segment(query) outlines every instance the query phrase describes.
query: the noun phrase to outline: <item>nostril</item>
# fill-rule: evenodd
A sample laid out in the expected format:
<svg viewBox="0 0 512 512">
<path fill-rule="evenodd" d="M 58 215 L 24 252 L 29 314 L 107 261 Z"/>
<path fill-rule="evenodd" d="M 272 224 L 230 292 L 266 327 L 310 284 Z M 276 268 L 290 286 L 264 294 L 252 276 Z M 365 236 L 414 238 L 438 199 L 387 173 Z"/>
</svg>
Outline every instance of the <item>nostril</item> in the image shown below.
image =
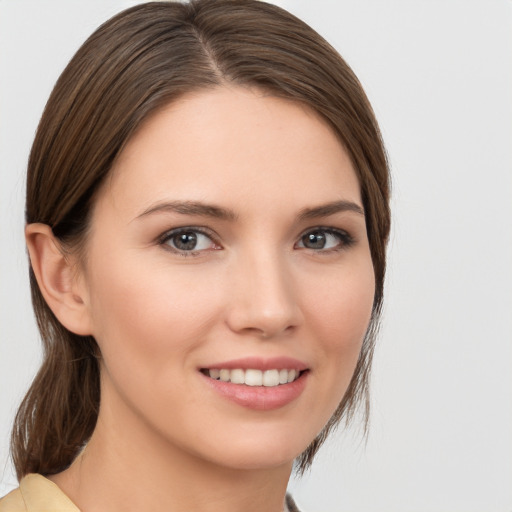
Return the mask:
<svg viewBox="0 0 512 512">
<path fill-rule="evenodd" d="M 226 311 L 226 321 L 230 329 L 239 334 L 252 335 L 264 340 L 290 333 L 301 324 L 302 318 L 301 310 L 291 297 L 286 300 L 275 296 L 267 289 L 263 296 L 259 296 L 257 290 L 253 293 L 247 292 L 248 296 L 233 295 L 231 303 Z"/>
</svg>

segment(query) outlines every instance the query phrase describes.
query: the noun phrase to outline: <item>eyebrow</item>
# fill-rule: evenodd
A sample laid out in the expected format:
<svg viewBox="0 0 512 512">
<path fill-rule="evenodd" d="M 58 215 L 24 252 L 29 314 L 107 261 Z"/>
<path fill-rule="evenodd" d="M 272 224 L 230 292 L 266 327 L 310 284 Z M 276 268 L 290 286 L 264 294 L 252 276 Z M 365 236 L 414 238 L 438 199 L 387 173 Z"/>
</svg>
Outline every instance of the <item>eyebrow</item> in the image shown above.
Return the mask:
<svg viewBox="0 0 512 512">
<path fill-rule="evenodd" d="M 165 201 L 167 202 L 158 203 L 148 208 L 135 218 L 140 218 L 157 213 L 174 213 L 214 218 L 222 220 L 233 221 L 239 217 L 233 210 L 197 201 Z M 324 217 L 343 212 L 353 212 L 364 217 L 364 210 L 356 203 L 344 200 L 339 200 L 315 207 L 305 208 L 300 211 L 298 217 L 300 221 Z"/>
<path fill-rule="evenodd" d="M 342 212 L 352 212 L 364 216 L 364 211 L 362 207 L 351 201 L 341 200 L 332 202 L 316 207 L 302 209 L 299 214 L 299 220 L 305 220 L 330 216 Z"/>
<path fill-rule="evenodd" d="M 156 213 L 176 213 L 186 215 L 190 215 L 214 218 L 224 220 L 236 220 L 237 216 L 232 210 L 217 206 L 197 201 L 169 201 L 156 204 L 143 211 L 137 218 L 144 217 Z"/>
</svg>

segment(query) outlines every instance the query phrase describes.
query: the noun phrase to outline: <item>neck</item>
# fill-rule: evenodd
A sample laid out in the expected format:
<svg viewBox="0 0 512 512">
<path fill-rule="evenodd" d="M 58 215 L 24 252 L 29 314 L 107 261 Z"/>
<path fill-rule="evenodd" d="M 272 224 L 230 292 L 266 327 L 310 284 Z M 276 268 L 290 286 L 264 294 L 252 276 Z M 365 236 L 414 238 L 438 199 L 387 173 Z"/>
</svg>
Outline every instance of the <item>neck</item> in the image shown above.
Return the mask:
<svg viewBox="0 0 512 512">
<path fill-rule="evenodd" d="M 286 488 L 291 471 L 291 463 L 271 468 L 255 469 L 225 467 L 203 459 L 174 445 L 154 432 L 149 432 L 144 424 L 122 428 L 112 423 L 114 416 L 100 412 L 96 429 L 86 448 L 67 470 L 50 478 L 63 490 L 82 512 L 127 512 L 144 510 L 174 512 L 194 510 L 198 512 L 241 512 L 279 512 L 283 511 Z"/>
</svg>

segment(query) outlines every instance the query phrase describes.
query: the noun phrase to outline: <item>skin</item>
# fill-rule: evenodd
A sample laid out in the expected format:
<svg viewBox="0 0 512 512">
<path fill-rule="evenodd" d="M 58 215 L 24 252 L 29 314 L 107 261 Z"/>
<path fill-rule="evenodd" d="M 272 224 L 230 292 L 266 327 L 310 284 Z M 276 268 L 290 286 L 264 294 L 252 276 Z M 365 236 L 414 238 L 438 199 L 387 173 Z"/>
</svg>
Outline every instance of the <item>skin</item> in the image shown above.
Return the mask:
<svg viewBox="0 0 512 512">
<path fill-rule="evenodd" d="M 300 104 L 249 89 L 223 87 L 186 96 L 149 118 L 127 145 L 97 197 L 82 264 L 63 259 L 46 228 L 35 224 L 26 229 L 33 264 L 45 297 L 62 323 L 75 332 L 94 335 L 101 350 L 101 405 L 97 427 L 86 449 L 68 470 L 51 477 L 83 512 L 124 510 L 280 511 L 293 461 L 317 435 L 339 404 L 352 376 L 370 317 L 374 293 L 374 278 L 358 181 L 348 155 L 328 125 L 317 115 Z M 254 410 L 231 402 L 207 386 L 199 368 L 246 356 L 269 357 L 290 356 L 306 363 L 309 369 L 305 389 L 292 403 L 270 411 Z M 179 253 L 163 235 L 179 227 L 201 227 L 209 236 L 199 235 L 199 250 Z M 195 213 L 179 213 L 161 205 L 175 201 L 195 201 L 229 210 L 232 217 L 221 218 Z M 320 228 L 340 231 L 343 237 L 324 229 L 326 248 L 307 248 L 303 236 Z M 304 210 L 343 201 L 353 209 L 302 216 Z"/>
</svg>

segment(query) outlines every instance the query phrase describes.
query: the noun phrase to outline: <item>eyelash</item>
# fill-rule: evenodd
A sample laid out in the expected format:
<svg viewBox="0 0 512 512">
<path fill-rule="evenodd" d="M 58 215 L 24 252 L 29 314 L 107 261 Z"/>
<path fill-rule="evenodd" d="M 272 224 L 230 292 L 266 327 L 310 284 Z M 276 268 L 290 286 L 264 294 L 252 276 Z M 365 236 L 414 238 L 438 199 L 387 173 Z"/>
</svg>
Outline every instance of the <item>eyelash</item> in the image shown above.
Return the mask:
<svg viewBox="0 0 512 512">
<path fill-rule="evenodd" d="M 337 252 L 350 248 L 355 242 L 355 240 L 347 231 L 331 227 L 317 226 L 318 227 L 311 228 L 301 234 L 297 243 L 302 242 L 305 237 L 312 234 L 319 233 L 331 235 L 337 238 L 339 242 L 339 244 L 331 248 L 317 250 L 305 247 L 302 248 L 312 251 L 319 254 L 329 254 L 333 252 Z"/>
<path fill-rule="evenodd" d="M 198 256 L 202 253 L 208 250 L 219 250 L 221 247 L 212 232 L 202 227 L 186 226 L 187 227 L 176 228 L 166 232 L 156 240 L 166 250 L 167 250 L 183 257 L 191 257 Z M 306 247 L 298 247 L 298 249 L 305 249 L 317 254 L 328 254 L 341 251 L 349 248 L 355 243 L 355 239 L 346 231 L 330 227 L 317 226 L 303 232 L 294 246 L 295 249 L 298 243 L 303 243 L 305 236 L 317 233 L 334 236 L 338 239 L 339 244 L 334 247 L 325 249 L 314 249 Z M 211 242 L 218 247 L 212 249 L 190 250 L 181 250 L 168 244 L 170 240 L 180 235 L 185 235 L 187 234 L 199 234 L 208 238 Z"/>
<path fill-rule="evenodd" d="M 212 244 L 220 246 L 220 245 L 216 240 L 212 232 L 204 228 L 192 226 L 185 226 L 187 227 L 176 228 L 166 232 L 158 239 L 158 244 L 162 246 L 165 249 L 178 255 L 185 257 L 197 256 L 206 250 L 191 250 L 187 251 L 176 248 L 169 245 L 168 242 L 172 239 L 178 236 L 192 233 L 195 234 L 200 234 L 211 240 Z M 215 251 L 219 249 L 211 249 Z"/>
</svg>

